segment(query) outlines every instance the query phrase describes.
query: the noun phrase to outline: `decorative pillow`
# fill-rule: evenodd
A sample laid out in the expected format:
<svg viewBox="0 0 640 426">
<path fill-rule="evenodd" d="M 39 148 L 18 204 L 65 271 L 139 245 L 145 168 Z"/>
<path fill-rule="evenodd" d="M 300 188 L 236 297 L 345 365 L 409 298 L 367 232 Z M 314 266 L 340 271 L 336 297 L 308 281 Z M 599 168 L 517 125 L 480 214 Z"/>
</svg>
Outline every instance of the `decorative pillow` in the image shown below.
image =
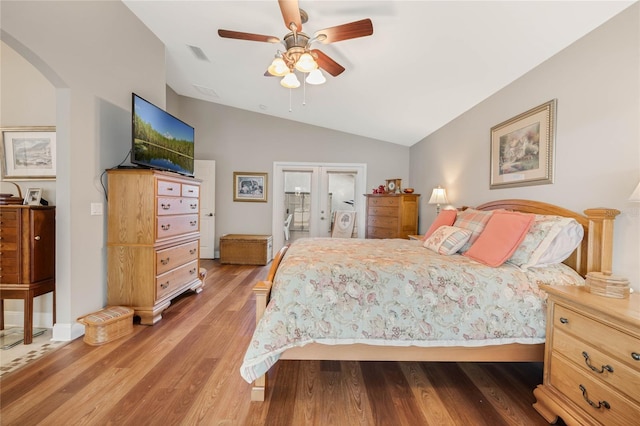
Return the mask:
<svg viewBox="0 0 640 426">
<path fill-rule="evenodd" d="M 458 214 L 457 218 L 453 226 L 471 231 L 472 234 L 468 241 L 458 250 L 462 253 L 468 250 L 482 232 L 494 211 L 482 211 L 471 208 L 468 208 Z"/>
<path fill-rule="evenodd" d="M 439 227 L 444 226 L 452 226 L 456 220 L 457 214 L 457 210 L 442 210 L 438 215 L 428 230 L 423 238 L 423 242 L 424 241 L 436 231 Z"/>
<path fill-rule="evenodd" d="M 471 235 L 471 231 L 451 226 L 444 225 L 439 227 L 424 241 L 423 246 L 437 253 L 445 255 L 451 255 L 455 253 L 467 242 Z"/>
<path fill-rule="evenodd" d="M 506 211 L 496 211 L 490 218 L 481 234 L 469 249 L 464 255 L 474 260 L 492 267 L 496 267 L 502 265 L 513 254 L 525 237 L 535 218 L 534 214 L 528 214 Z"/>
<path fill-rule="evenodd" d="M 584 229 L 575 219 L 552 215 L 536 215 L 533 223 L 523 241 L 508 261 L 522 269 L 537 266 L 544 266 L 562 262 L 572 253 L 582 240 L 584 235 Z"/>
</svg>

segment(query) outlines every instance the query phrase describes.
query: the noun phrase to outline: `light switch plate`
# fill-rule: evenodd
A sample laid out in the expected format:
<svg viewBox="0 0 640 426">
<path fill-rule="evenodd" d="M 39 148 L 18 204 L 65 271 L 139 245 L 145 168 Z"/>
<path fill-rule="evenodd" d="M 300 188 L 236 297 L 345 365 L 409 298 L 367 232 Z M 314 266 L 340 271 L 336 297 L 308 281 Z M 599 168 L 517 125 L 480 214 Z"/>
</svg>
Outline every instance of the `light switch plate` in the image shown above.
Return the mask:
<svg viewBox="0 0 640 426">
<path fill-rule="evenodd" d="M 90 210 L 92 216 L 95 215 L 103 215 L 103 204 L 101 203 L 91 203 Z"/>
</svg>

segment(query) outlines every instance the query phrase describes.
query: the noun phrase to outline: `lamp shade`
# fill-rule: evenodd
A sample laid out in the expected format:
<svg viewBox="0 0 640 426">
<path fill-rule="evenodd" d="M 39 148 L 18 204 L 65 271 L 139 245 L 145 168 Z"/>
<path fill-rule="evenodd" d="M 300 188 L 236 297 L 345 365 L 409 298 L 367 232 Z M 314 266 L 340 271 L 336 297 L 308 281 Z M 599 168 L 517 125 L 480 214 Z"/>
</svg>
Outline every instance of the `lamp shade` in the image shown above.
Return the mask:
<svg viewBox="0 0 640 426">
<path fill-rule="evenodd" d="M 282 57 L 277 56 L 272 62 L 268 68 L 268 72 L 272 75 L 277 76 L 283 76 L 287 75 L 290 71 L 288 67 Z"/>
<path fill-rule="evenodd" d="M 280 83 L 283 87 L 288 88 L 296 88 L 300 86 L 300 81 L 298 80 L 296 75 L 292 72 L 284 76 Z"/>
<path fill-rule="evenodd" d="M 326 79 L 322 73 L 320 69 L 316 69 L 312 71 L 311 71 L 305 80 L 308 83 L 314 85 L 318 85 L 322 84 L 326 82 Z"/>
<path fill-rule="evenodd" d="M 640 202 L 640 183 L 638 183 L 638 184 L 633 192 L 629 198 L 629 201 L 634 202 Z"/>
<path fill-rule="evenodd" d="M 317 63 L 315 61 L 312 56 L 308 53 L 303 53 L 295 64 L 295 68 L 299 71 L 306 73 L 308 73 L 312 71 L 318 67 Z"/>
<path fill-rule="evenodd" d="M 428 202 L 428 204 L 448 204 L 449 202 L 447 198 L 445 189 L 438 186 L 438 187 L 433 189 L 431 196 Z"/>
</svg>

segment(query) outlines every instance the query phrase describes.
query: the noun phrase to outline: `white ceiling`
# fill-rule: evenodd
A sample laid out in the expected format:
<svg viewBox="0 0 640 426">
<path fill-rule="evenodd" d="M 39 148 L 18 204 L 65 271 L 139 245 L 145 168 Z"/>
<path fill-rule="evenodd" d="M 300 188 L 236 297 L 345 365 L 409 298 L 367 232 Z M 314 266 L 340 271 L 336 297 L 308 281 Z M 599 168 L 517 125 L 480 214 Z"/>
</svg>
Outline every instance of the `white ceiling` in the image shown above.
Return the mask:
<svg viewBox="0 0 640 426">
<path fill-rule="evenodd" d="M 316 42 L 312 47 L 319 49 L 347 69 L 336 78 L 325 73 L 327 84 L 291 90 L 291 112 L 289 90 L 280 86 L 278 77 L 265 77 L 264 73 L 281 44 L 219 38 L 216 30 L 223 29 L 274 36 L 282 39 L 287 32 L 277 0 L 247 1 L 180 1 L 122 0 L 166 46 L 167 64 L 167 84 L 180 95 L 407 146 L 412 145 L 499 90 L 631 5 L 635 1 L 300 1 L 298 5 L 310 15 L 302 30 L 311 36 L 318 30 L 366 18 L 373 20 L 374 35 L 325 45 Z M 188 45 L 202 49 L 209 61 L 197 59 Z M 302 104 L 306 90 L 306 106 Z"/>
</svg>

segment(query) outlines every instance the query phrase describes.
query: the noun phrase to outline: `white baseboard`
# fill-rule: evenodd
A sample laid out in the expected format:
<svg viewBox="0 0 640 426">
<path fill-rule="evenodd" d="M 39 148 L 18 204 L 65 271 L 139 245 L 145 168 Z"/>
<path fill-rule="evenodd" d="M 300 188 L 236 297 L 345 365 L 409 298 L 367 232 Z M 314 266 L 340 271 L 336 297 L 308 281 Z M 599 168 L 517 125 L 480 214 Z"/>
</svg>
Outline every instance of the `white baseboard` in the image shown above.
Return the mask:
<svg viewBox="0 0 640 426">
<path fill-rule="evenodd" d="M 84 325 L 78 323 L 70 324 L 66 324 L 56 323 L 53 328 L 52 340 L 57 341 L 70 341 L 75 339 L 84 335 L 85 331 Z"/>
<path fill-rule="evenodd" d="M 24 327 L 24 316 L 22 311 L 5 311 L 5 328 L 14 327 Z M 52 313 L 34 312 L 33 317 L 33 328 L 51 328 L 53 321 Z"/>
</svg>

